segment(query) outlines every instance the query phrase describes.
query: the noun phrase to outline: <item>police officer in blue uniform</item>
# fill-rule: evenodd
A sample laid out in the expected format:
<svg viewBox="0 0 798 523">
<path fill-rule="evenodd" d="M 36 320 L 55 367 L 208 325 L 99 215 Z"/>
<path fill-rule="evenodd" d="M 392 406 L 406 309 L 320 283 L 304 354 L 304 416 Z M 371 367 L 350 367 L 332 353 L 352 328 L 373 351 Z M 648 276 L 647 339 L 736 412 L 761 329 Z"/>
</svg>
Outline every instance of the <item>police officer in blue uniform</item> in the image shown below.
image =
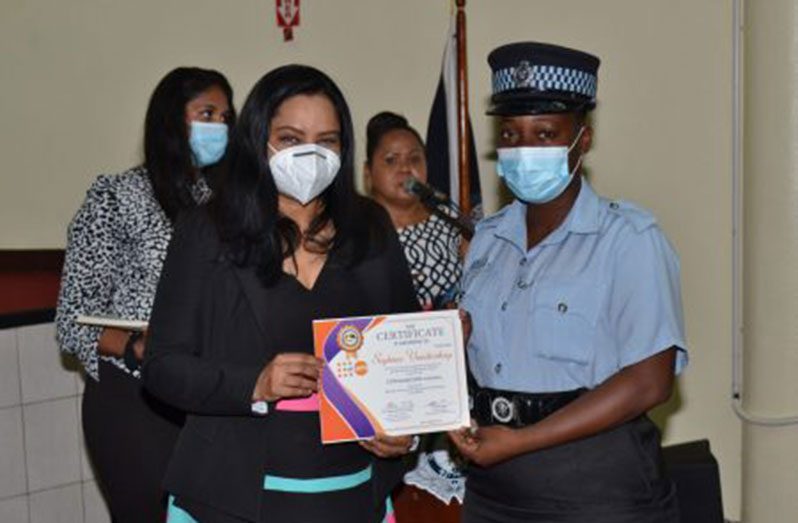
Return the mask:
<svg viewBox="0 0 798 523">
<path fill-rule="evenodd" d="M 503 522 L 677 523 L 678 513 L 673 485 L 661 470 L 659 431 L 645 413 L 670 398 L 674 377 L 687 362 L 680 294 L 678 258 L 652 214 L 628 202 L 605 199 L 597 195 L 582 175 L 582 165 L 594 135 L 587 116 L 595 106 L 599 58 L 583 52 L 542 43 L 515 43 L 495 49 L 489 56 L 493 82 L 490 114 L 498 116 L 497 172 L 517 199 L 479 224 L 464 266 L 462 308 L 469 312 L 473 328 L 467 348 L 470 369 L 475 382 L 472 392 L 474 428 L 449 434 L 470 463 L 463 517 L 466 523 Z"/>
</svg>

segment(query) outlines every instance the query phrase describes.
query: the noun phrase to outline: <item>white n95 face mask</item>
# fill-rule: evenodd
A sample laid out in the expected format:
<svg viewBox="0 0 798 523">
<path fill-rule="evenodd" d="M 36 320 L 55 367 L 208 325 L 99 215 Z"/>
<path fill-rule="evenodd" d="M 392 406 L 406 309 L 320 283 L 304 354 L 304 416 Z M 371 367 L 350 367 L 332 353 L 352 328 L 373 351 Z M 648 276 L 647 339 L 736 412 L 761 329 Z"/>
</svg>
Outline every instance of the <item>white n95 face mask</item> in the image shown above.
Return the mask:
<svg viewBox="0 0 798 523">
<path fill-rule="evenodd" d="M 269 143 L 268 147 L 275 153 L 269 160 L 269 164 L 272 175 L 279 192 L 296 200 L 305 205 L 319 195 L 332 183 L 340 168 L 340 158 L 337 153 L 321 146 L 312 143 L 289 147 L 278 151 Z"/>
</svg>

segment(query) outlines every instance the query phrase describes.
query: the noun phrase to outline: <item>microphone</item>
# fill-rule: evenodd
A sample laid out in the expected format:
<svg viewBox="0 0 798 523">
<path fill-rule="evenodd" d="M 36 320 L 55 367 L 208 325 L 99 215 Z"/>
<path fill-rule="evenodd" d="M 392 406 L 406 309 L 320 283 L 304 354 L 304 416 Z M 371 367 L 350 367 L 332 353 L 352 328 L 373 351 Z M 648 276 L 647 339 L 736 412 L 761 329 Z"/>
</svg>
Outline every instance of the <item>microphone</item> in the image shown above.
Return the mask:
<svg viewBox="0 0 798 523">
<path fill-rule="evenodd" d="M 451 205 L 450 198 L 445 193 L 441 192 L 411 176 L 403 182 L 403 187 L 406 192 L 419 198 L 422 204 L 428 208 L 434 214 L 457 229 L 462 234 L 465 239 L 470 241 L 474 233 L 474 226 L 469 218 L 461 214 L 460 210 L 455 206 Z M 448 213 L 439 207 L 444 206 L 448 211 Z"/>
<path fill-rule="evenodd" d="M 449 202 L 449 197 L 444 193 L 420 181 L 416 178 L 411 176 L 406 179 L 403 184 L 404 190 L 408 193 L 416 196 L 423 202 L 432 202 L 436 204 L 445 204 Z"/>
</svg>

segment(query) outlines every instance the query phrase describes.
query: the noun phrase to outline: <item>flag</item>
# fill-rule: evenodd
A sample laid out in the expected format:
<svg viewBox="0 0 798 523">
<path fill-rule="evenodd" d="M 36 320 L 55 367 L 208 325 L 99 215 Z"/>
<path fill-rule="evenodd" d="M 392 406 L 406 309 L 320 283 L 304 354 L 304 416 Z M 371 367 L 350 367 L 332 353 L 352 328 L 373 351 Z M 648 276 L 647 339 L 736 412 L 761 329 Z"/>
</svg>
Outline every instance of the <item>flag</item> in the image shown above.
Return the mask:
<svg viewBox="0 0 798 523">
<path fill-rule="evenodd" d="M 435 188 L 449 195 L 452 201 L 459 205 L 459 164 L 457 118 L 457 54 L 456 25 L 453 17 L 449 28 L 443 57 L 442 70 L 429 117 L 426 140 L 428 183 Z M 470 196 L 472 209 L 471 216 L 477 218 L 482 216 L 482 200 L 478 166 L 473 136 L 469 119 L 468 134 L 470 149 L 469 157 L 470 171 Z"/>
</svg>

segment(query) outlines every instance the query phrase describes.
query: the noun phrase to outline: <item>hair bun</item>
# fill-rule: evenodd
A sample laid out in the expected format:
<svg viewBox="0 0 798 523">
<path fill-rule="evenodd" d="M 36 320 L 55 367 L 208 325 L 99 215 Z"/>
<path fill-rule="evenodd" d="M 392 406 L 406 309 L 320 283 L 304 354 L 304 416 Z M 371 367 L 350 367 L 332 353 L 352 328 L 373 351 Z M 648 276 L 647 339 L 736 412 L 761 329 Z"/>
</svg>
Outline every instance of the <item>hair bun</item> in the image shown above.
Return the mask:
<svg viewBox="0 0 798 523">
<path fill-rule="evenodd" d="M 424 141 L 415 129 L 409 125 L 408 119 L 399 114 L 388 111 L 382 111 L 371 118 L 368 122 L 366 130 L 367 145 L 366 148 L 366 161 L 371 164 L 373 154 L 382 138 L 387 134 L 393 131 L 402 130 L 410 132 L 418 141 L 422 148 L 424 147 Z"/>
<path fill-rule="evenodd" d="M 373 116 L 369 121 L 367 125 L 367 134 L 369 137 L 373 137 L 393 129 L 405 129 L 409 127 L 408 121 L 404 116 L 388 111 L 383 111 Z"/>
</svg>

